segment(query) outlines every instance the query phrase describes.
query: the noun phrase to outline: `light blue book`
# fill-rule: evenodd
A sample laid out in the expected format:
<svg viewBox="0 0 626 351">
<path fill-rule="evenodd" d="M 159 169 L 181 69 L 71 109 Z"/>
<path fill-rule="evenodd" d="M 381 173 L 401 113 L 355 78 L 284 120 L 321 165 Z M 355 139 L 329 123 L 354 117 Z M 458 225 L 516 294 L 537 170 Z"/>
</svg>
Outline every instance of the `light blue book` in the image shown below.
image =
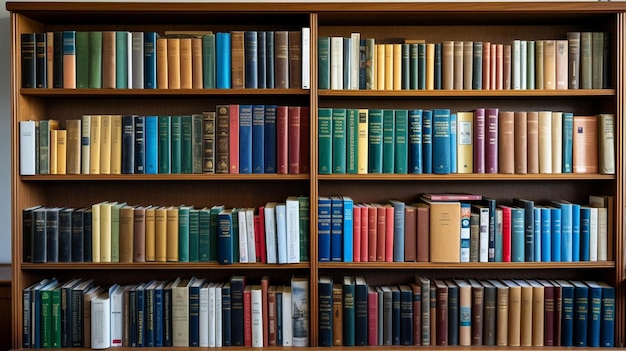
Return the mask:
<svg viewBox="0 0 626 351">
<path fill-rule="evenodd" d="M 457 114 L 450 114 L 450 161 L 451 159 L 450 166 L 450 173 L 457 173 Z"/>
<path fill-rule="evenodd" d="M 535 262 L 542 262 L 542 251 L 541 228 L 541 209 L 537 207 L 533 207 L 534 217 L 534 222 L 533 226 L 534 234 L 534 256 Z"/>
<path fill-rule="evenodd" d="M 158 174 L 158 116 L 146 116 L 144 122 L 144 126 L 145 130 L 144 134 L 145 142 L 145 174 Z"/>
<path fill-rule="evenodd" d="M 353 262 L 353 251 L 354 249 L 353 244 L 353 208 L 354 204 L 352 199 L 347 196 L 342 196 L 343 202 L 343 262 Z"/>
<path fill-rule="evenodd" d="M 581 241 L 580 232 L 581 227 L 580 220 L 580 210 L 581 206 L 578 204 L 572 204 L 572 261 L 576 262 L 580 261 L 580 239 Z"/>
<path fill-rule="evenodd" d="M 552 262 L 551 253 L 551 211 L 549 207 L 540 207 L 541 213 L 541 262 Z"/>
<path fill-rule="evenodd" d="M 405 242 L 404 233 L 405 225 L 404 227 L 405 219 L 405 203 L 397 200 L 390 200 L 389 202 L 393 205 L 394 209 L 394 213 L 393 250 L 393 262 L 404 262 L 405 258 Z"/>
<path fill-rule="evenodd" d="M 553 262 L 562 262 L 561 247 L 562 247 L 561 240 L 561 232 L 562 228 L 561 223 L 561 209 L 557 207 L 550 207 L 551 211 L 551 257 Z"/>
<path fill-rule="evenodd" d="M 560 200 L 555 202 L 554 200 L 553 205 L 561 209 L 561 262 L 572 262 L 572 204 Z"/>
</svg>

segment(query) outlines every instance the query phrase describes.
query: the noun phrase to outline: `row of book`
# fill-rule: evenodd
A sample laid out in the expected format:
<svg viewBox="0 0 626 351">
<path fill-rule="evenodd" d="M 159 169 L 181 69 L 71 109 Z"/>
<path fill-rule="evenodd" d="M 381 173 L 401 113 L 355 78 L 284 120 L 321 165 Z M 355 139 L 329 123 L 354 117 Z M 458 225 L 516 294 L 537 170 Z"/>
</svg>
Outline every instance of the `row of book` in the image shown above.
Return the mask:
<svg viewBox="0 0 626 351">
<path fill-rule="evenodd" d="M 68 208 L 35 206 L 23 210 L 23 237 L 24 261 L 37 263 L 58 262 L 216 262 L 223 264 L 257 262 L 275 264 L 306 262 L 309 258 L 309 198 L 304 196 L 290 196 L 283 202 L 270 202 L 257 208 L 227 208 L 222 205 L 200 208 L 189 206 L 134 206 L 121 202 L 102 202 L 83 208 Z"/>
<path fill-rule="evenodd" d="M 310 29 L 306 27 L 299 31 L 235 31 L 214 33 L 210 31 L 167 31 L 162 35 L 156 32 L 94 31 L 89 32 L 69 30 L 60 32 L 22 33 L 21 40 L 22 88 L 57 88 L 74 89 L 78 88 L 133 89 L 182 89 L 277 88 L 308 89 L 310 84 Z"/>
<path fill-rule="evenodd" d="M 362 38 L 360 32 L 353 32 L 349 37 L 331 36 L 318 38 L 319 89 L 413 90 L 468 90 L 599 89 L 611 87 L 610 65 L 611 53 L 611 33 L 601 32 L 568 32 L 566 38 L 539 40 L 514 39 L 509 43 L 495 43 L 488 41 L 465 41 L 445 40 L 441 42 L 428 42 L 422 39 L 389 39 L 378 41 L 373 38 Z"/>
<path fill-rule="evenodd" d="M 20 171 L 22 175 L 49 174 L 142 174 L 265 173 L 294 174 L 307 173 L 309 168 L 309 108 L 300 106 L 248 105 L 216 105 L 216 110 L 181 116 L 93 115 L 85 115 L 80 119 L 65 120 L 65 129 L 61 129 L 59 120 L 20 121 Z"/>
<path fill-rule="evenodd" d="M 346 276 L 338 282 L 327 276 L 321 276 L 318 283 L 319 295 L 319 346 L 428 345 L 446 346 L 451 345 L 470 346 L 474 345 L 505 346 L 563 346 L 614 347 L 615 319 L 615 288 L 603 282 L 532 279 L 479 280 L 475 279 L 432 279 L 417 275 L 414 283 L 376 286 L 368 284 L 363 276 Z"/>
<path fill-rule="evenodd" d="M 213 282 L 208 278 L 193 277 L 170 280 L 156 280 L 126 285 L 101 286 L 94 281 L 77 278 L 62 283 L 55 278 L 44 279 L 23 290 L 23 348 L 36 348 L 82 347 L 96 349 L 125 346 L 132 347 L 173 347 L 272 346 L 285 346 L 304 347 L 309 345 L 309 278 L 293 276 L 289 285 L 270 285 L 269 277 L 264 277 L 255 284 L 247 284 L 245 276 L 232 276 L 228 281 Z"/>
<path fill-rule="evenodd" d="M 511 174 L 544 173 L 592 173 L 615 174 L 615 114 L 575 115 L 571 112 L 551 111 L 502 111 L 497 108 L 477 108 L 472 111 L 461 111 L 453 112 L 449 109 L 378 109 L 318 108 L 319 168 L 319 174 L 351 174 L 386 173 L 407 174 L 494 173 Z"/>
<path fill-rule="evenodd" d="M 540 204 L 532 200 L 516 198 L 511 201 L 501 202 L 484 196 L 472 194 L 423 194 L 418 201 L 406 203 L 399 200 L 391 200 L 387 203 L 357 203 L 349 196 L 318 197 L 318 262 L 556 262 L 607 261 L 612 257 L 613 197 L 589 195 L 589 204 L 582 205 L 563 200 L 556 200 Z"/>
</svg>

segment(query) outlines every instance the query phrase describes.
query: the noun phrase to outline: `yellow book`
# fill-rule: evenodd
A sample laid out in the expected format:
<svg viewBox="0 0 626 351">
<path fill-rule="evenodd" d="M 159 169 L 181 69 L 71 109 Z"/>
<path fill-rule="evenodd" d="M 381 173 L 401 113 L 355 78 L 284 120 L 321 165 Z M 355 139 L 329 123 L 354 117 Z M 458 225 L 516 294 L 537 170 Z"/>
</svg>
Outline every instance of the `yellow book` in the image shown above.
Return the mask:
<svg viewBox="0 0 626 351">
<path fill-rule="evenodd" d="M 167 222 L 166 251 L 166 255 L 167 261 L 174 262 L 178 262 L 178 207 L 171 206 L 167 210 Z"/>
<path fill-rule="evenodd" d="M 358 109 L 358 121 L 357 148 L 358 152 L 357 157 L 357 174 L 368 174 L 368 109 Z"/>
<path fill-rule="evenodd" d="M 155 261 L 160 262 L 167 262 L 167 253 L 167 207 L 160 207 L 155 209 Z"/>
<path fill-rule="evenodd" d="M 50 137 L 49 144 L 50 142 L 49 151 L 49 155 L 50 153 L 49 160 L 50 174 L 57 174 L 57 170 L 58 164 L 57 165 L 58 157 L 58 150 L 57 152 L 58 144 L 58 130 L 50 130 Z"/>
<path fill-rule="evenodd" d="M 473 173 L 473 112 L 459 111 L 457 114 L 457 173 Z"/>
<path fill-rule="evenodd" d="M 92 262 L 96 263 L 101 261 L 101 234 L 101 205 L 107 202 L 103 202 L 101 203 L 93 204 L 92 207 Z"/>
<path fill-rule="evenodd" d="M 111 216 L 112 208 L 117 202 L 105 202 L 100 205 L 100 262 L 111 262 Z"/>
<path fill-rule="evenodd" d="M 376 54 L 376 78 L 377 76 L 376 82 L 376 86 L 378 90 L 385 90 L 385 44 L 375 44 Z"/>
<path fill-rule="evenodd" d="M 111 133 L 112 129 L 111 120 L 111 115 L 102 115 L 101 118 L 100 141 L 101 139 L 100 148 L 100 174 L 110 174 L 111 167 Z"/>
<path fill-rule="evenodd" d="M 83 115 L 81 119 L 81 140 L 80 163 L 81 174 L 90 174 L 91 144 L 91 115 Z"/>
<path fill-rule="evenodd" d="M 81 134 L 81 119 L 73 119 L 66 122 L 67 129 L 66 144 L 66 174 L 81 174 L 81 145 L 82 141 Z"/>
<path fill-rule="evenodd" d="M 556 40 L 544 40 L 544 58 L 543 62 L 544 84 L 544 89 L 549 90 L 556 89 Z"/>
<path fill-rule="evenodd" d="M 435 54 L 435 43 L 427 43 L 426 46 L 426 90 L 434 90 L 434 76 Z"/>
<path fill-rule="evenodd" d="M 90 127 L 90 162 L 89 160 L 90 168 L 89 174 L 100 174 L 101 140 L 101 115 L 92 115 L 90 119 L 91 126 Z"/>
<path fill-rule="evenodd" d="M 57 136 L 57 146 L 56 150 L 57 154 L 57 174 L 66 174 L 67 167 L 66 166 L 67 144 L 67 130 L 58 130 L 54 132 L 56 132 Z"/>
<path fill-rule="evenodd" d="M 460 262 L 460 202 L 442 202 L 426 201 L 430 209 L 430 233 L 429 237 L 430 257 L 430 262 L 455 263 Z"/>
<path fill-rule="evenodd" d="M 393 90 L 402 90 L 402 44 L 393 44 Z"/>
<path fill-rule="evenodd" d="M 384 70 L 385 81 L 384 90 L 394 90 L 394 53 L 393 44 L 384 44 L 384 57 L 385 61 Z"/>
<path fill-rule="evenodd" d="M 147 262 L 151 262 L 155 261 L 155 217 L 156 207 L 148 207 L 145 211 L 145 259 Z"/>
<path fill-rule="evenodd" d="M 110 174 L 121 174 L 122 135 L 122 115 L 111 115 L 111 145 L 110 168 Z"/>
</svg>

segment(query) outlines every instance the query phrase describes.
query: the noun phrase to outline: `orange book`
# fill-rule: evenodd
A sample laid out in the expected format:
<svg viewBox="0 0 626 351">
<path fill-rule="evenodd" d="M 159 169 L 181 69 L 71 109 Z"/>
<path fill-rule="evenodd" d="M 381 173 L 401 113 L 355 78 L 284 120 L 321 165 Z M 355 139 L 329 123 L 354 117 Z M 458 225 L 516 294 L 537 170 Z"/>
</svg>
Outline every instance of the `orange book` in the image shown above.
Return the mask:
<svg viewBox="0 0 626 351">
<path fill-rule="evenodd" d="M 232 89 L 238 89 L 245 88 L 245 62 L 244 31 L 231 31 L 231 66 L 232 70 L 231 75 Z"/>
<path fill-rule="evenodd" d="M 482 60 L 482 90 L 492 90 L 491 83 L 491 43 L 485 40 L 482 44 L 483 51 Z"/>
<path fill-rule="evenodd" d="M 192 89 L 193 76 L 192 49 L 192 38 L 180 38 L 179 44 L 180 46 L 180 89 Z"/>
<path fill-rule="evenodd" d="M 50 144 L 49 149 L 49 160 L 50 174 L 57 174 L 58 160 L 58 151 L 57 153 L 58 145 L 58 130 L 50 130 L 49 141 Z"/>
<path fill-rule="evenodd" d="M 168 53 L 167 49 L 168 43 L 168 38 L 157 38 L 157 73 L 157 85 L 158 89 L 168 89 Z"/>
<path fill-rule="evenodd" d="M 435 50 L 435 43 L 427 43 L 426 46 L 426 90 L 434 90 L 434 80 Z"/>
<path fill-rule="evenodd" d="M 155 209 L 155 262 L 167 262 L 167 207 L 159 207 Z"/>
<path fill-rule="evenodd" d="M 155 262 L 155 217 L 156 207 L 151 206 L 145 209 L 145 261 L 150 262 Z"/>
<path fill-rule="evenodd" d="M 515 170 L 515 145 L 514 130 L 515 126 L 514 121 L 514 111 L 499 111 L 498 132 L 498 169 L 499 173 L 512 174 Z"/>
<path fill-rule="evenodd" d="M 460 202 L 432 202 L 427 202 L 430 208 L 430 234 L 429 238 L 430 250 L 430 262 L 460 262 Z"/>
<path fill-rule="evenodd" d="M 573 173 L 598 173 L 598 141 L 597 116 L 574 116 L 573 127 Z"/>
<path fill-rule="evenodd" d="M 270 282 L 268 276 L 263 276 L 261 280 L 262 300 L 262 320 L 266 322 L 263 323 L 263 347 L 269 347 L 269 326 L 267 322 L 268 320 L 268 294 Z"/>
<path fill-rule="evenodd" d="M 180 40 L 182 39 L 176 38 L 167 38 L 167 56 L 168 68 L 167 72 L 168 88 L 171 89 L 181 89 L 181 59 Z"/>
<path fill-rule="evenodd" d="M 203 75 L 202 44 L 202 38 L 192 38 L 192 89 L 203 89 Z"/>
</svg>

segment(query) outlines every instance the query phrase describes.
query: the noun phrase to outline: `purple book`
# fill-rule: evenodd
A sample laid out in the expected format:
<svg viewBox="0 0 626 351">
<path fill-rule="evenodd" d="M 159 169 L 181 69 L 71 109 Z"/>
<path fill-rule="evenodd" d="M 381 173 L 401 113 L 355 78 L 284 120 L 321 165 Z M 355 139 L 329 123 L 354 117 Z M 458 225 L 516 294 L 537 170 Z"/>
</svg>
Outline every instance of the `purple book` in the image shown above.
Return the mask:
<svg viewBox="0 0 626 351">
<path fill-rule="evenodd" d="M 486 132 L 485 109 L 479 108 L 474 110 L 474 138 L 473 143 L 474 151 L 473 149 L 474 165 L 474 173 L 485 173 L 485 148 Z"/>
<path fill-rule="evenodd" d="M 485 163 L 485 173 L 498 173 L 498 108 L 487 108 L 485 111 L 485 157 L 484 159 Z"/>
</svg>

